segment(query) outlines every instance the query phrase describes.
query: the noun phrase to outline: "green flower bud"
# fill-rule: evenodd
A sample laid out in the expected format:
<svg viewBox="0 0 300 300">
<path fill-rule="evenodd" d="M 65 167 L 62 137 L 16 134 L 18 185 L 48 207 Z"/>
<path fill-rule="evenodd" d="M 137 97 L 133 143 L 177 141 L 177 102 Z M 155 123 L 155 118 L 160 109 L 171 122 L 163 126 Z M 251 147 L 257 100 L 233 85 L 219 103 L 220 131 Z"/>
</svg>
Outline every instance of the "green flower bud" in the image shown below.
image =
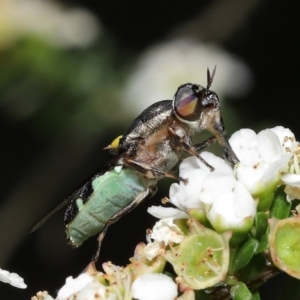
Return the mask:
<svg viewBox="0 0 300 300">
<path fill-rule="evenodd" d="M 231 236 L 231 232 L 227 232 L 221 235 L 212 230 L 208 229 L 201 225 L 195 220 L 189 220 L 190 230 L 189 235 L 179 244 L 166 251 L 165 256 L 166 260 L 172 264 L 175 271 L 178 276 L 177 281 L 180 285 L 181 289 L 189 288 L 198 289 L 202 289 L 213 286 L 218 283 L 222 282 L 225 278 L 228 270 L 229 262 L 229 240 Z"/>
<path fill-rule="evenodd" d="M 270 226 L 270 236 L 269 234 L 270 248 L 271 256 L 274 264 L 280 269 L 292 276 L 300 279 L 300 263 L 299 265 L 300 257 L 300 216 L 289 218 L 282 220 L 277 220 L 273 218 L 269 220 Z"/>
</svg>

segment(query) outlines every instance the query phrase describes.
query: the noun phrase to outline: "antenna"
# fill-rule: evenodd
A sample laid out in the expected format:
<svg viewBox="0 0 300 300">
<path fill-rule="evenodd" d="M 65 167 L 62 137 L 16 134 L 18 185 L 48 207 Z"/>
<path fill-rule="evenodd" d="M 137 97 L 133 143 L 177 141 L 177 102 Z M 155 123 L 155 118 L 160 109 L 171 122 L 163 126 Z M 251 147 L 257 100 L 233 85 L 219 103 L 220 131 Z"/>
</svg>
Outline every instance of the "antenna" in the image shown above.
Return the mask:
<svg viewBox="0 0 300 300">
<path fill-rule="evenodd" d="M 209 67 L 207 70 L 207 90 L 209 90 L 209 88 L 210 88 L 213 81 L 214 77 L 216 73 L 216 67 L 218 66 L 215 66 L 211 75 L 210 74 Z"/>
</svg>

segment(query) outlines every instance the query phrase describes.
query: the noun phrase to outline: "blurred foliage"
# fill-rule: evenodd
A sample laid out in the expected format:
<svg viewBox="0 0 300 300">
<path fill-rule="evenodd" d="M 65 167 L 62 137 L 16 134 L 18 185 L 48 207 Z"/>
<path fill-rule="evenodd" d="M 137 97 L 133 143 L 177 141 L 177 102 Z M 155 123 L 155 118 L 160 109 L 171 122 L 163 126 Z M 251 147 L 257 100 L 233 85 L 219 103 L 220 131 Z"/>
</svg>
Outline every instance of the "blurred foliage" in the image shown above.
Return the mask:
<svg viewBox="0 0 300 300">
<path fill-rule="evenodd" d="M 0 84 L 1 96 L 1 111 L 4 117 L 14 122 L 30 121 L 33 126 L 32 130 L 38 129 L 43 131 L 46 135 L 52 136 L 67 126 L 76 126 L 79 131 L 83 130 L 85 134 L 94 130 L 98 131 L 105 122 L 122 118 L 122 114 L 114 109 L 119 96 L 120 76 L 115 67 L 113 53 L 110 49 L 109 42 L 103 40 L 93 47 L 85 50 L 63 50 L 52 46 L 35 37 L 29 37 L 20 41 L 12 48 L 1 51 L 0 61 L 1 65 L 0 75 L 2 79 Z M 98 125 L 96 129 L 94 124 Z"/>
</svg>

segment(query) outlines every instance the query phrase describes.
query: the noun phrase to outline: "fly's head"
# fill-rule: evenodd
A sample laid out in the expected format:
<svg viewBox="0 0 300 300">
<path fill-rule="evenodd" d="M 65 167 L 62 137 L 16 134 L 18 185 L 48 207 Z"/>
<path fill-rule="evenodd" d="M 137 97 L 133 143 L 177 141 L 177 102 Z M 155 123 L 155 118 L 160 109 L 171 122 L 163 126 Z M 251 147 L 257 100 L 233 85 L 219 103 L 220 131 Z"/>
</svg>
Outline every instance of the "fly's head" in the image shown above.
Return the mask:
<svg viewBox="0 0 300 300">
<path fill-rule="evenodd" d="M 207 130 L 211 132 L 217 139 L 222 149 L 223 154 L 226 160 L 233 166 L 239 161 L 229 143 L 225 130 L 224 124 L 222 119 L 219 99 L 216 93 L 210 90 L 216 70 L 216 66 L 211 75 L 208 69 L 207 72 L 207 87 L 205 88 L 197 84 L 193 84 L 189 83 L 181 85 L 178 89 L 173 99 L 173 112 L 178 120 L 182 123 L 186 124 L 190 129 L 190 133 L 192 134 L 198 131 Z"/>
<path fill-rule="evenodd" d="M 208 73 L 207 88 L 203 87 L 197 84 L 187 83 L 180 86 L 179 87 L 173 99 L 173 111 L 176 117 L 179 121 L 188 125 L 191 129 L 196 131 L 209 130 L 215 134 L 215 127 L 218 126 L 221 121 L 220 104 L 219 99 L 216 93 L 210 90 L 211 85 L 215 74 L 216 69 L 215 67 L 211 76 L 208 69 Z"/>
</svg>

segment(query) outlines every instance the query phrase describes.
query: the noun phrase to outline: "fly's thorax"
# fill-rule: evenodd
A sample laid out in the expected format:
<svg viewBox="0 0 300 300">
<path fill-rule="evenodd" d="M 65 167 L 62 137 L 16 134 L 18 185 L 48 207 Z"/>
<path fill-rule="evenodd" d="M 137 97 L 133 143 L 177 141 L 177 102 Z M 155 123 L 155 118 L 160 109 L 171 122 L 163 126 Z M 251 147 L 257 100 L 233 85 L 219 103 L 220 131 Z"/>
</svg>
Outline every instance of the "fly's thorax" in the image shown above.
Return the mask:
<svg viewBox="0 0 300 300">
<path fill-rule="evenodd" d="M 177 164 L 179 160 L 181 153 L 182 149 L 174 147 L 174 137 L 170 133 L 170 128 L 175 128 L 173 129 L 179 132 L 182 136 L 186 135 L 184 128 L 180 128 L 180 124 L 174 115 L 169 116 L 165 121 L 157 126 L 155 131 L 141 139 L 135 141 L 134 146 L 128 154 L 131 159 L 148 167 L 158 169 L 164 172 L 168 172 L 174 168 Z M 190 143 L 189 137 L 184 139 Z M 178 126 L 175 125 L 178 123 Z"/>
<path fill-rule="evenodd" d="M 174 168 L 178 163 L 180 156 L 180 152 L 176 151 L 173 147 L 169 138 L 164 140 L 157 143 L 148 145 L 143 143 L 138 144 L 135 153 L 132 157 L 133 160 L 143 166 L 145 166 L 145 169 L 149 169 L 149 172 L 145 173 L 146 178 L 161 178 L 161 176 L 155 172 L 153 173 L 156 175 L 152 175 L 151 169 L 157 169 L 163 172 L 168 172 Z"/>
<path fill-rule="evenodd" d="M 155 103 L 146 109 L 132 122 L 123 138 L 121 139 L 120 146 L 122 149 L 127 150 L 131 148 L 133 143 L 138 143 L 142 140 L 150 136 L 168 123 L 173 121 L 169 119 L 173 117 L 172 100 L 163 100 Z"/>
<path fill-rule="evenodd" d="M 120 145 L 127 157 L 137 162 L 162 171 L 167 172 L 174 168 L 174 167 L 178 162 L 180 153 L 177 150 L 173 148 L 169 130 L 173 123 L 178 121 L 173 112 L 171 100 L 164 100 L 166 101 L 161 101 L 154 104 L 148 108 L 137 118 L 134 121 L 130 126 L 127 132 L 121 140 Z"/>
</svg>

